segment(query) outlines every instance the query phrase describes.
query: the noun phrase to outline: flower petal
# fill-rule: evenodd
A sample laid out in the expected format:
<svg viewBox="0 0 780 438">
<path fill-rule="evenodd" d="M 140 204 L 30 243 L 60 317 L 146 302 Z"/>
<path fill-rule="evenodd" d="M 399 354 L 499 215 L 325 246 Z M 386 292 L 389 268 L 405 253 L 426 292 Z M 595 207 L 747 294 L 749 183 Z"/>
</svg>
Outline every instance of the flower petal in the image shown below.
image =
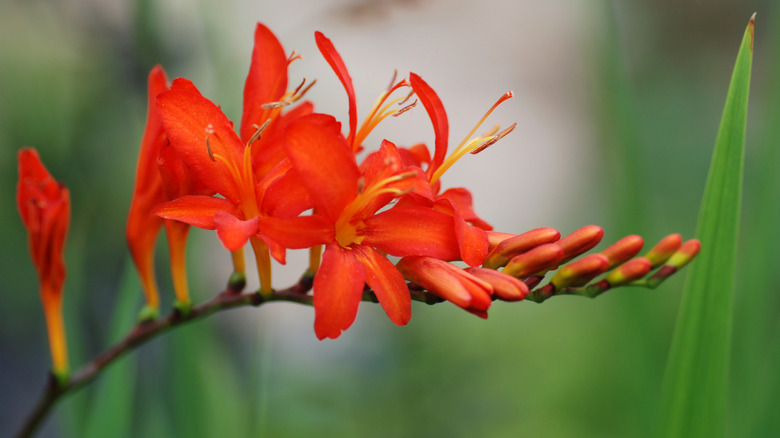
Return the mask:
<svg viewBox="0 0 780 438">
<path fill-rule="evenodd" d="M 365 228 L 360 231 L 365 237 L 362 243 L 395 256 L 424 255 L 446 260 L 454 260 L 459 259 L 460 253 L 454 229 L 452 216 L 429 208 L 403 206 L 390 209 L 365 220 Z"/>
<path fill-rule="evenodd" d="M 285 147 L 290 160 L 307 188 L 318 211 L 335 220 L 344 208 L 357 194 L 359 171 L 353 154 L 340 133 L 340 124 L 332 116 L 321 114 L 310 114 L 291 123 L 286 130 Z"/>
<path fill-rule="evenodd" d="M 330 243 L 326 248 L 322 258 L 322 263 L 315 277 L 313 285 L 313 302 L 315 310 L 315 321 L 314 325 L 315 333 L 318 339 L 330 338 L 334 339 L 340 336 L 341 332 L 351 326 L 356 317 L 365 282 L 365 272 L 363 266 L 357 259 L 353 251 L 344 249 L 338 243 Z"/>
<path fill-rule="evenodd" d="M 347 142 L 354 150 L 353 141 L 356 133 L 357 123 L 356 98 L 351 77 L 340 55 L 336 50 L 330 39 L 324 36 L 325 35 L 318 31 L 315 34 L 315 40 L 318 47 L 323 56 L 334 71 L 346 90 L 348 97 L 349 109 L 348 107 L 349 127 L 349 133 L 347 137 Z"/>
<path fill-rule="evenodd" d="M 407 324 L 411 317 L 411 297 L 407 286 L 402 275 L 388 259 L 372 248 L 362 245 L 358 245 L 353 249 L 359 255 L 358 259 L 365 269 L 366 283 L 371 287 L 389 318 L 396 324 L 402 326 Z"/>
<path fill-rule="evenodd" d="M 214 215 L 214 222 L 217 227 L 217 235 L 225 247 L 230 251 L 236 251 L 244 247 L 251 237 L 255 236 L 258 232 L 258 217 L 254 217 L 248 220 L 242 220 L 232 214 L 222 211 L 217 211 Z"/>
<path fill-rule="evenodd" d="M 489 243 L 485 230 L 470 225 L 464 220 L 456 206 L 449 199 L 440 199 L 436 201 L 436 208 L 444 212 L 453 216 L 454 226 L 462 260 L 471 266 L 477 266 L 483 263 L 488 253 Z"/>
<path fill-rule="evenodd" d="M 163 125 L 172 145 L 176 150 L 181 158 L 201 181 L 210 188 L 235 203 L 240 203 L 239 178 L 238 172 L 243 162 L 243 144 L 233 130 L 232 124 L 214 103 L 202 96 L 193 92 L 181 90 L 172 90 L 160 94 L 157 98 L 157 105 Z"/>
<path fill-rule="evenodd" d="M 303 216 L 291 218 L 261 217 L 259 223 L 259 228 L 261 233 L 273 241 L 287 248 L 294 249 L 301 249 L 330 242 L 334 240 L 334 232 L 333 223 L 318 215 L 311 216 Z"/>
<path fill-rule="evenodd" d="M 443 162 L 447 155 L 449 128 L 447 116 L 443 104 L 433 89 L 415 73 L 410 73 L 410 83 L 416 94 L 420 99 L 428 114 L 432 122 L 435 134 L 435 149 L 433 158 L 427 170 L 429 179 Z"/>
<path fill-rule="evenodd" d="M 154 208 L 154 213 L 161 218 L 176 220 L 201 228 L 208 229 L 216 229 L 217 225 L 214 219 L 214 215 L 218 212 L 222 211 L 230 214 L 234 216 L 240 216 L 241 212 L 234 204 L 227 200 L 220 198 L 208 196 L 191 196 L 186 196 L 161 204 Z"/>
<path fill-rule="evenodd" d="M 475 226 L 488 231 L 493 230 L 492 226 L 477 216 L 473 208 L 473 198 L 471 192 L 464 188 L 451 188 L 438 195 L 437 199 L 448 199 L 459 212 L 463 219 Z"/>
<path fill-rule="evenodd" d="M 280 101 L 286 91 L 288 82 L 287 70 L 289 63 L 281 44 L 272 31 L 262 24 L 258 22 L 254 35 L 254 45 L 249 72 L 244 87 L 243 113 L 241 123 L 241 139 L 246 143 L 255 131 L 254 125 L 260 126 L 266 119 L 268 111 L 262 108 L 262 104 Z"/>
</svg>

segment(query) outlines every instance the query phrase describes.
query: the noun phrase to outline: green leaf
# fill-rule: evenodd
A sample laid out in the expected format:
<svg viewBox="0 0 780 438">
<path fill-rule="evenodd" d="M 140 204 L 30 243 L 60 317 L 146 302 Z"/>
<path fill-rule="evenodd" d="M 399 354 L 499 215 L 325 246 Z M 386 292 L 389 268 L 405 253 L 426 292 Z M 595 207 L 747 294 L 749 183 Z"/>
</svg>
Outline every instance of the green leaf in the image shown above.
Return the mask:
<svg viewBox="0 0 780 438">
<path fill-rule="evenodd" d="M 745 133 L 753 48 L 754 14 L 747 27 L 737 57 L 728 92 L 700 210 L 697 234 L 702 244 L 702 249 L 686 278 L 676 327 L 672 342 L 664 380 L 658 435 L 664 437 L 715 437 L 724 436 L 728 388 L 735 266 L 742 193 Z"/>
<path fill-rule="evenodd" d="M 87 412 L 85 437 L 130 437 L 134 415 L 133 407 L 137 377 L 136 373 L 137 357 L 135 351 L 125 357 L 120 359 L 105 371 L 104 375 L 100 377 L 94 389 L 94 396 L 90 401 L 91 407 Z M 111 345 L 131 330 L 135 323 L 140 294 L 140 284 L 132 263 L 128 262 L 125 268 L 112 318 L 112 322 L 108 338 L 104 345 Z"/>
</svg>

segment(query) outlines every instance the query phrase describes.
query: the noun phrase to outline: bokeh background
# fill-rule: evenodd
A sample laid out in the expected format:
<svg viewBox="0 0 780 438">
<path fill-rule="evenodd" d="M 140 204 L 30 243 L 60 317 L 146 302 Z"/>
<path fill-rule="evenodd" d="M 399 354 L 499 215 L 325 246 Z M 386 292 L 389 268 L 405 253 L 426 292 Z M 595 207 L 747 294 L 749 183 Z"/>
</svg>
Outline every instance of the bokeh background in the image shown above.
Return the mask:
<svg viewBox="0 0 780 438">
<path fill-rule="evenodd" d="M 124 242 L 124 227 L 145 115 L 146 75 L 153 65 L 162 63 L 171 77 L 189 77 L 234 120 L 240 119 L 242 89 L 257 20 L 274 30 L 284 46 L 305 56 L 291 66 L 291 80 L 318 79 L 309 96 L 320 110 L 346 120 L 347 96 L 314 45 L 313 32 L 321 29 L 338 47 L 355 81 L 359 113 L 364 115 L 395 71 L 419 73 L 437 90 L 449 112 L 452 143 L 457 143 L 503 91 L 514 90 L 516 97 L 496 110 L 489 123 L 518 124 L 517 130 L 485 153 L 464 158 L 443 178 L 444 187 L 467 186 L 475 193 L 477 211 L 500 230 L 518 233 L 539 226 L 554 226 L 566 234 L 591 222 L 606 227 L 605 244 L 632 232 L 645 236 L 648 247 L 672 231 L 691 238 L 733 62 L 748 18 L 757 10 L 756 47 L 747 139 L 747 166 L 735 319 L 733 376 L 728 436 L 762 437 L 780 434 L 773 408 L 780 402 L 780 341 L 777 256 L 780 190 L 776 167 L 780 160 L 780 4 L 772 0 L 730 1 L 490 1 L 442 0 L 229 1 L 7 0 L 0 3 L 0 328 L 0 436 L 12 435 L 39 396 L 50 361 L 35 275 L 15 206 L 16 150 L 34 145 L 53 174 L 71 188 L 74 216 L 67 246 L 66 318 L 72 367 L 77 367 L 128 331 L 143 300 Z M 563 296 L 543 303 L 495 303 L 486 322 L 446 303 L 430 307 L 416 302 L 409 326 L 394 327 L 375 304 L 363 304 L 356 324 L 336 341 L 320 342 L 314 337 L 312 308 L 285 303 L 226 312 L 163 336 L 123 359 L 89 387 L 61 401 L 39 435 L 44 437 L 379 436 L 567 437 L 648 436 L 652 432 L 684 275 L 676 276 L 656 290 L 622 288 L 592 300 Z M 193 230 L 189 250 L 191 291 L 202 302 L 221 290 L 230 271 L 229 258 L 211 232 Z M 384 124 L 368 139 L 375 144 L 386 137 L 398 143 L 432 142 L 433 134 L 424 110 L 420 107 Z M 288 266 L 275 268 L 275 287 L 289 286 L 301 274 L 307 254 L 292 254 Z M 158 274 L 166 303 L 173 300 L 167 269 L 164 238 L 160 238 Z"/>
</svg>

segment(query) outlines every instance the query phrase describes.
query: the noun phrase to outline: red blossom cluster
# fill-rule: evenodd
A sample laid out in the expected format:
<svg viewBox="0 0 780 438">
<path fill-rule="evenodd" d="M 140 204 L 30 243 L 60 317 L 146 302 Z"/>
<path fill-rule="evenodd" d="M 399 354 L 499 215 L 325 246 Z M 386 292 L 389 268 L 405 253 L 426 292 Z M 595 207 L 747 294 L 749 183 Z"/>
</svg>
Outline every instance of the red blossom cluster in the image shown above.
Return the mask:
<svg viewBox="0 0 780 438">
<path fill-rule="evenodd" d="M 313 276 L 314 331 L 319 339 L 336 338 L 353 323 L 365 292 L 371 291 L 393 322 L 402 326 L 410 320 L 412 295 L 418 293 L 449 301 L 485 319 L 492 300 L 516 301 L 526 299 L 540 301 L 557 294 L 597 295 L 612 287 L 629 284 L 653 287 L 693 259 L 699 248 L 698 240 L 683 243 L 679 235 L 668 236 L 644 257 L 636 257 L 644 243 L 639 236 L 628 236 L 601 252 L 573 260 L 599 243 L 604 231 L 589 225 L 563 238 L 557 230 L 542 227 L 520 235 L 497 232 L 474 212 L 471 192 L 462 187 L 442 190 L 441 177 L 464 154 L 481 152 L 513 130 L 495 128 L 483 136 L 473 136 L 486 117 L 513 93 L 504 93 L 459 145 L 450 151 L 447 114 L 436 92 L 416 73 L 391 84 L 359 125 L 352 79 L 331 41 L 318 31 L 315 35 L 316 45 L 345 88 L 349 105 L 346 131 L 334 116 L 316 112 L 312 103 L 302 99 L 313 83 L 289 87 L 288 68 L 299 56 L 286 53 L 274 34 L 262 24 L 257 25 L 250 69 L 244 88 L 243 113 L 238 131 L 217 105 L 202 95 L 190 80 L 179 78 L 169 83 L 163 68 L 155 67 L 149 75 L 148 116 L 138 160 L 135 187 L 127 224 L 127 240 L 146 295 L 145 318 L 156 319 L 160 300 L 153 269 L 154 243 L 162 225 L 167 234 L 177 309 L 186 313 L 191 307 L 187 286 L 184 254 L 189 225 L 214 230 L 225 248 L 231 252 L 234 271 L 228 288 L 237 293 L 243 287 L 245 271 L 243 249 L 249 242 L 254 252 L 261 283 L 258 294 L 272 296 L 271 257 L 284 265 L 287 249 L 310 249 L 310 263 L 306 275 Z M 420 102 L 430 118 L 435 135 L 433 151 L 421 143 L 407 148 L 385 139 L 358 161 L 370 132 L 386 117 L 399 115 Z M 547 271 L 558 270 L 542 287 Z M 20 201 L 20 208 L 36 201 Z"/>
</svg>

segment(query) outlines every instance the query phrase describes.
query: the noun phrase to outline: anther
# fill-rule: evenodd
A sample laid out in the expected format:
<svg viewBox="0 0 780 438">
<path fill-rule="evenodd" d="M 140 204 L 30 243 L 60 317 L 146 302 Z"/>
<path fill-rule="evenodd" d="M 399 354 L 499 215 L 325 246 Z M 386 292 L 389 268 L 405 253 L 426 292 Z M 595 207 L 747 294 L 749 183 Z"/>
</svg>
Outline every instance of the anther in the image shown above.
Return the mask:
<svg viewBox="0 0 780 438">
<path fill-rule="evenodd" d="M 493 135 L 490 139 L 483 143 L 478 147 L 471 151 L 470 154 L 474 155 L 479 153 L 486 149 L 514 130 L 518 123 L 514 123 L 509 127 L 502 131 L 497 134 Z"/>
<path fill-rule="evenodd" d="M 417 99 L 415 101 L 408 105 L 395 112 L 392 117 L 397 117 L 415 107 L 417 103 Z"/>
<path fill-rule="evenodd" d="M 265 103 L 261 105 L 260 106 L 261 109 L 267 110 L 279 108 L 290 105 L 290 102 L 280 101 L 282 102 L 271 102 Z"/>
<path fill-rule="evenodd" d="M 209 157 L 211 161 L 216 162 L 216 160 L 213 154 L 213 152 L 211 148 L 209 140 L 209 136 L 207 136 L 205 140 Z"/>
<path fill-rule="evenodd" d="M 270 123 L 272 119 L 266 119 L 260 127 L 256 124 L 251 125 L 255 128 L 255 131 L 247 142 L 247 148 L 253 143 L 261 138 L 261 135 Z"/>
<path fill-rule="evenodd" d="M 292 98 L 291 98 L 290 102 L 295 102 L 302 98 L 316 83 L 316 79 L 309 84 L 309 85 L 304 88 L 299 92 L 296 89 L 296 93 L 294 93 Z M 304 81 L 305 83 L 305 78 Z"/>
<path fill-rule="evenodd" d="M 207 134 L 213 134 L 215 133 L 213 125 L 210 123 L 206 125 L 206 126 L 204 129 Z"/>
</svg>

